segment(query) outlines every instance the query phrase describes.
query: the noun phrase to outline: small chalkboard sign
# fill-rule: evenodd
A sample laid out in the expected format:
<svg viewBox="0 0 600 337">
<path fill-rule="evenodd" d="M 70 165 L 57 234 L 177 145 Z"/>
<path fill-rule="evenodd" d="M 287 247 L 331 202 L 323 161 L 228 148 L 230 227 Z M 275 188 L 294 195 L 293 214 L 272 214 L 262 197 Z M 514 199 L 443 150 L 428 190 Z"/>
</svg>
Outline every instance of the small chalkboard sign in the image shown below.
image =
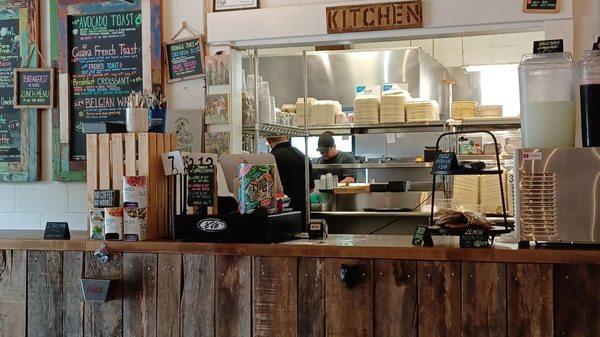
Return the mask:
<svg viewBox="0 0 600 337">
<path fill-rule="evenodd" d="M 455 152 L 441 152 L 437 154 L 436 159 L 433 165 L 432 172 L 445 172 L 457 170 L 459 169 L 458 161 Z"/>
<path fill-rule="evenodd" d="M 120 190 L 94 190 L 94 208 L 119 207 L 120 205 Z"/>
<path fill-rule="evenodd" d="M 68 223 L 64 222 L 47 222 L 43 238 L 47 240 L 70 240 L 70 233 Z"/>
<path fill-rule="evenodd" d="M 491 247 L 491 240 L 489 236 L 484 229 L 467 229 L 465 233 L 460 236 L 460 248 L 487 248 Z"/>
<path fill-rule="evenodd" d="M 427 226 L 417 226 L 417 227 L 413 236 L 412 243 L 412 245 L 417 246 L 424 246 L 429 247 L 433 246 L 433 241 L 431 235 Z"/>
<path fill-rule="evenodd" d="M 54 108 L 54 76 L 55 72 L 54 68 L 16 68 L 14 71 L 14 108 L 20 109 L 31 108 L 37 109 Z"/>
<path fill-rule="evenodd" d="M 204 53 L 203 51 L 202 36 L 192 36 L 194 37 L 176 40 L 165 44 L 165 52 L 167 64 L 167 70 L 169 78 L 169 82 L 173 82 L 196 78 L 204 76 L 205 72 L 203 58 Z"/>
<path fill-rule="evenodd" d="M 187 177 L 188 181 L 187 185 L 188 189 L 188 206 L 193 207 L 211 207 L 215 205 L 216 183 L 215 184 L 216 176 L 216 169 L 215 165 L 207 165 L 200 164 L 196 165 L 192 165 L 188 166 L 188 175 Z"/>
<path fill-rule="evenodd" d="M 523 12 L 528 13 L 557 13 L 560 11 L 559 4 L 559 0 L 523 0 Z"/>
<path fill-rule="evenodd" d="M 555 40 L 550 40 L 534 41 L 533 54 L 551 53 L 560 53 L 564 51 L 564 43 L 562 39 Z"/>
</svg>

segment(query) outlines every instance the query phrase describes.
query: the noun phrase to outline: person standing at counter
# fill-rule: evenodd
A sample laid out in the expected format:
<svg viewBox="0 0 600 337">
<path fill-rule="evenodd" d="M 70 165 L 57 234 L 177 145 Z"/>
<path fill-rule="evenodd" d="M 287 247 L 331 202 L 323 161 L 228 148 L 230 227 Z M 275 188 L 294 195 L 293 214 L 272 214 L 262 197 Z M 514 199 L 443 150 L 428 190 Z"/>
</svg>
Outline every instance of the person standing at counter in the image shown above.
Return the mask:
<svg viewBox="0 0 600 337">
<path fill-rule="evenodd" d="M 336 147 L 335 141 L 331 132 L 325 132 L 319 137 L 317 150 L 322 156 L 316 160 L 315 164 L 353 164 L 357 162 L 353 155 L 349 153 L 340 151 Z M 347 184 L 356 182 L 357 174 L 356 169 L 322 169 L 315 172 L 314 179 L 319 179 L 321 175 L 329 173 L 338 177 L 340 183 Z"/>
<path fill-rule="evenodd" d="M 292 146 L 289 137 L 285 136 L 267 138 L 267 142 L 271 148 L 271 153 L 275 158 L 284 192 L 290 199 L 290 207 L 295 211 L 301 211 L 304 220 L 306 211 L 306 198 L 307 194 L 305 180 L 305 157 L 303 153 L 296 148 Z M 312 165 L 309 159 L 309 172 L 312 172 Z M 315 186 L 311 179 L 310 184 L 311 191 Z"/>
</svg>

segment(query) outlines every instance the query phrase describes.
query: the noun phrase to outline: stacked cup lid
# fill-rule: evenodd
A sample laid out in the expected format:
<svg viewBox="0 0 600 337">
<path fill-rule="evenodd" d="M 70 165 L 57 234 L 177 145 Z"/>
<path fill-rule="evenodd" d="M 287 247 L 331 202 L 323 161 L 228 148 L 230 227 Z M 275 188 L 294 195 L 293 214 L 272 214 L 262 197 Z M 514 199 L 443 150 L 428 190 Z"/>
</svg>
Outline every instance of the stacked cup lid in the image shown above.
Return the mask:
<svg viewBox="0 0 600 337">
<path fill-rule="evenodd" d="M 439 104 L 434 100 L 415 100 L 406 102 L 406 122 L 430 121 L 434 121 L 439 120 Z"/>
<path fill-rule="evenodd" d="M 461 120 L 467 118 L 477 117 L 477 105 L 478 105 L 476 101 L 456 101 L 452 103 L 451 108 L 452 118 L 454 119 Z"/>
<path fill-rule="evenodd" d="M 383 95 L 380 100 L 380 123 L 397 123 L 406 121 L 405 110 L 405 106 L 408 99 L 407 95 L 401 94 L 393 94 L 389 95 Z"/>
<path fill-rule="evenodd" d="M 503 106 L 501 105 L 480 105 L 478 109 L 478 117 L 482 117 L 499 118 L 503 116 Z"/>
<path fill-rule="evenodd" d="M 373 96 L 363 96 L 355 98 L 354 103 L 354 124 L 379 124 L 379 97 Z"/>
</svg>

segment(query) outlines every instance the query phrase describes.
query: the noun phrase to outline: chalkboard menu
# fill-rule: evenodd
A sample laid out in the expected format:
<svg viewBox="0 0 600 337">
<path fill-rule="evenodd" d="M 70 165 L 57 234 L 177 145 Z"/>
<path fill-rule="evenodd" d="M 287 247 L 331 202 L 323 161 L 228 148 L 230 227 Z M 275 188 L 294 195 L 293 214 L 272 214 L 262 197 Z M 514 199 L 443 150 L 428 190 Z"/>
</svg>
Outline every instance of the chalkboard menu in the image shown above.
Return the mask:
<svg viewBox="0 0 600 337">
<path fill-rule="evenodd" d="M 21 110 L 14 108 L 14 69 L 21 67 L 19 19 L 10 19 L 6 20 L 0 20 L 0 162 L 21 162 L 21 123 L 22 119 Z"/>
<path fill-rule="evenodd" d="M 14 104 L 15 108 L 53 108 L 54 98 L 54 69 L 38 69 L 21 68 L 15 69 L 14 76 Z"/>
<path fill-rule="evenodd" d="M 432 172 L 444 172 L 456 170 L 458 169 L 458 161 L 455 152 L 439 152 L 433 165 Z"/>
<path fill-rule="evenodd" d="M 142 18 L 140 10 L 134 11 L 72 16 L 68 16 L 70 92 L 71 126 L 71 160 L 85 160 L 86 142 L 82 128 L 83 122 L 115 122 L 124 123 L 127 97 L 132 91 L 143 91 L 142 48 Z"/>
<path fill-rule="evenodd" d="M 167 57 L 169 79 L 172 81 L 194 78 L 202 76 L 204 72 L 202 58 L 203 53 L 201 39 L 200 37 L 193 37 L 193 38 L 175 41 L 167 44 L 165 48 Z"/>
<path fill-rule="evenodd" d="M 558 0 L 524 0 L 523 10 L 524 12 L 537 13 L 558 13 L 559 11 Z"/>
<path fill-rule="evenodd" d="M 215 165 L 203 165 L 190 165 L 188 168 L 188 206 L 193 207 L 210 207 L 214 205 L 215 197 L 215 182 L 216 172 Z"/>
</svg>

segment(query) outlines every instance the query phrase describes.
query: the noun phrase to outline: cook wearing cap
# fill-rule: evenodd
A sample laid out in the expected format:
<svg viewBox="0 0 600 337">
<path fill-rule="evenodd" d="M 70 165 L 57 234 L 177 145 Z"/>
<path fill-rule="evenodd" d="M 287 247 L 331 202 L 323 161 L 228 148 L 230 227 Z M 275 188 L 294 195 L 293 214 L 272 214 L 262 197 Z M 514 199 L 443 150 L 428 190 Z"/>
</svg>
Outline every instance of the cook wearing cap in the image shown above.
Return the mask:
<svg viewBox="0 0 600 337">
<path fill-rule="evenodd" d="M 353 155 L 349 153 L 340 151 L 336 147 L 335 141 L 331 132 L 325 132 L 319 137 L 317 150 L 322 156 L 316 160 L 314 164 L 351 164 L 357 162 Z M 355 169 L 320 169 L 315 172 L 314 179 L 319 179 L 320 176 L 327 173 L 338 176 L 339 182 L 342 183 L 355 183 L 357 175 Z"/>
</svg>

